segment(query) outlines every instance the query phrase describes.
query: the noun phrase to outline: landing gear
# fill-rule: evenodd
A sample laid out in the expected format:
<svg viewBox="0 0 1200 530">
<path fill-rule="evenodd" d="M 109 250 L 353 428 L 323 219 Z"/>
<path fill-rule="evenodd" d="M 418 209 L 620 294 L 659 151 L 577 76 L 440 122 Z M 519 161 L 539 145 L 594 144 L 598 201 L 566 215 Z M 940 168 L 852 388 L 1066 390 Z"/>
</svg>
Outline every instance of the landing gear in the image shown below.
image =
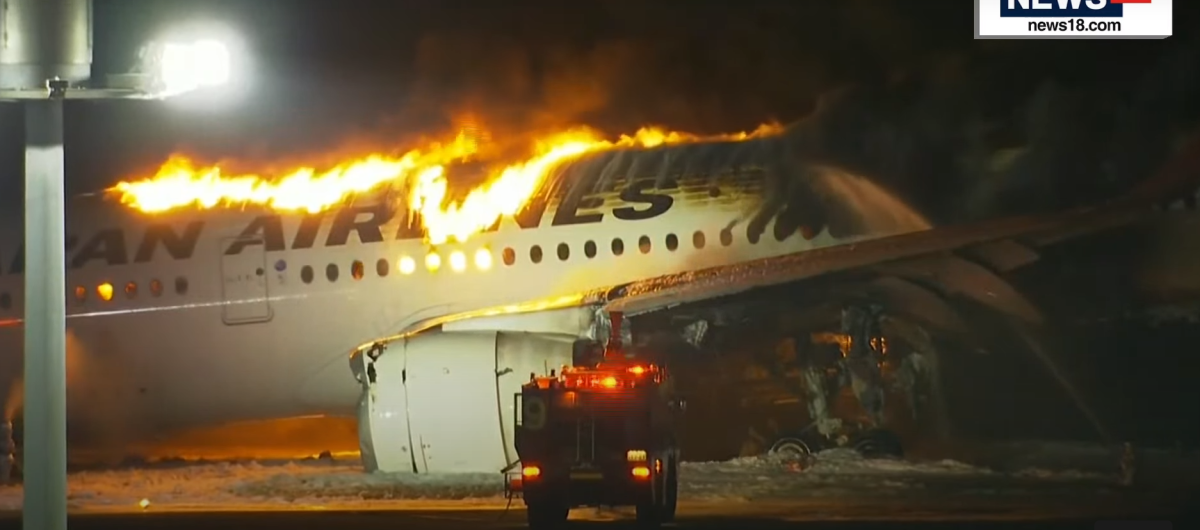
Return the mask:
<svg viewBox="0 0 1200 530">
<path fill-rule="evenodd" d="M 655 476 L 651 498 L 636 506 L 636 519 L 639 526 L 654 528 L 674 521 L 677 509 L 678 485 L 678 462 L 672 458 L 665 463 L 663 471 Z"/>
<path fill-rule="evenodd" d="M 849 347 L 842 362 L 844 372 L 849 375 L 849 382 L 855 396 L 875 427 L 883 425 L 884 395 L 881 368 L 884 350 L 880 322 L 882 315 L 882 308 L 875 306 L 851 306 L 843 309 L 841 321 L 843 333 L 850 337 Z"/>
<path fill-rule="evenodd" d="M 799 459 L 814 454 L 808 443 L 798 438 L 787 437 L 777 440 L 768 451 L 768 454 L 775 455 L 790 459 Z"/>
<path fill-rule="evenodd" d="M 818 333 L 811 337 L 817 347 L 810 351 L 802 373 L 805 395 L 812 425 L 793 437 L 782 437 L 773 446 L 771 452 L 814 453 L 827 448 L 849 446 L 868 457 L 884 455 L 895 456 L 902 454 L 898 438 L 893 434 L 883 430 L 885 400 L 882 368 L 887 350 L 886 341 L 881 332 L 882 308 L 874 305 L 851 305 L 843 309 L 841 315 L 841 333 Z M 839 392 L 849 386 L 866 416 L 862 423 L 847 422 L 831 415 L 832 403 Z M 916 403 L 915 393 L 922 370 L 921 358 L 910 362 L 904 373 L 912 402 Z"/>
<path fill-rule="evenodd" d="M 866 459 L 886 458 L 903 458 L 903 448 L 899 439 L 895 434 L 889 431 L 878 429 L 874 429 L 864 432 L 853 444 L 853 448 Z"/>
<path fill-rule="evenodd" d="M 839 425 L 837 430 L 827 434 L 818 431 L 817 426 L 813 425 L 793 435 L 782 436 L 773 443 L 768 453 L 789 460 L 803 460 L 823 450 L 837 448 L 850 448 L 861 454 L 864 458 L 902 458 L 904 453 L 900 438 L 890 431 L 852 423 Z"/>
</svg>

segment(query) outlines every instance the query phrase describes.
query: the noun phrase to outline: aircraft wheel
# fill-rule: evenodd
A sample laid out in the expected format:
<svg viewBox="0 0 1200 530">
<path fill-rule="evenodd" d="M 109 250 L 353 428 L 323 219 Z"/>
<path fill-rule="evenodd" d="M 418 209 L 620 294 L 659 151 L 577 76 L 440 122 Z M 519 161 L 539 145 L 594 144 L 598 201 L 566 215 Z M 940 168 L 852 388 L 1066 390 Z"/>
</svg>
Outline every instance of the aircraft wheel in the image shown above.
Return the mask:
<svg viewBox="0 0 1200 530">
<path fill-rule="evenodd" d="M 903 458 L 904 452 L 899 437 L 889 431 L 881 430 L 872 430 L 865 433 L 854 443 L 853 448 L 865 458 L 871 459 L 876 458 Z"/>
<path fill-rule="evenodd" d="M 799 459 L 812 454 L 812 451 L 808 443 L 798 438 L 787 437 L 777 440 L 769 449 L 768 454 L 775 455 L 790 459 Z"/>
</svg>

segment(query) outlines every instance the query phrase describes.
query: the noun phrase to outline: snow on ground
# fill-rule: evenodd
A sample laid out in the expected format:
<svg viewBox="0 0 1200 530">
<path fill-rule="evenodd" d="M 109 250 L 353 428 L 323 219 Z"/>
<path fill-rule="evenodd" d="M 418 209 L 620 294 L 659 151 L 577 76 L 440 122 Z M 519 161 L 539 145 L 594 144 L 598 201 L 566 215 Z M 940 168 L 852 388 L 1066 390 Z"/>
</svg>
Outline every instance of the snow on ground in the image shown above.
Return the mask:
<svg viewBox="0 0 1200 530">
<path fill-rule="evenodd" d="M 468 501 L 476 505 L 503 506 L 500 474 L 427 475 L 363 473 L 357 461 L 309 460 L 292 462 L 199 463 L 148 466 L 144 468 L 77 472 L 69 478 L 69 504 L 76 509 L 129 509 L 147 498 L 153 507 L 220 506 L 225 508 L 250 507 L 357 507 L 413 505 L 430 506 L 430 501 Z M 867 460 L 851 450 L 835 449 L 816 454 L 812 462 L 804 464 L 770 456 L 741 458 L 726 462 L 686 463 L 681 467 L 680 501 L 762 502 L 847 496 L 876 498 L 935 493 L 939 495 L 1002 494 L 1042 494 L 1052 491 L 1096 492 L 1098 488 L 1111 488 L 1116 479 L 1111 473 L 1033 468 L 1002 472 L 950 460 L 915 462 L 896 460 Z M 19 487 L 0 488 L 0 510 L 20 508 L 22 494 Z"/>
<path fill-rule="evenodd" d="M 1013 473 L 1003 473 L 953 460 L 918 462 L 895 459 L 866 459 L 850 449 L 831 449 L 817 454 L 811 463 L 794 462 L 774 457 L 739 458 L 728 462 L 687 464 L 681 473 L 681 491 L 693 497 L 722 498 L 738 497 L 747 500 L 854 495 L 859 496 L 894 496 L 934 491 L 940 494 L 956 494 L 983 487 L 990 493 L 1009 493 L 1026 494 L 1052 486 L 1089 487 L 1114 483 L 1115 478 L 1104 474 L 1075 470 L 1023 470 Z"/>
</svg>

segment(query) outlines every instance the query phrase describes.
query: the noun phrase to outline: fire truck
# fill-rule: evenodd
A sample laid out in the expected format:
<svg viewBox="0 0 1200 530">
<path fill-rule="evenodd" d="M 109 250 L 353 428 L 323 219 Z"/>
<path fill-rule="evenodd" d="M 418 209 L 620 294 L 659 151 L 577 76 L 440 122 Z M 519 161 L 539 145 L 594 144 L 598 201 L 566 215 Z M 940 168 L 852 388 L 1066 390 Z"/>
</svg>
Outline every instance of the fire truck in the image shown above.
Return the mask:
<svg viewBox="0 0 1200 530">
<path fill-rule="evenodd" d="M 597 342 L 577 342 L 572 365 L 542 376 L 534 374 L 514 398 L 516 407 L 514 443 L 519 459 L 520 471 L 509 471 L 505 488 L 509 498 L 521 497 L 527 508 L 528 526 L 533 529 L 552 528 L 564 523 L 572 507 L 635 506 L 639 524 L 654 526 L 674 520 L 677 503 L 679 454 L 676 436 L 678 419 L 686 404 L 673 393 L 673 385 L 664 366 L 628 355 L 610 339 L 608 348 L 601 348 Z"/>
</svg>

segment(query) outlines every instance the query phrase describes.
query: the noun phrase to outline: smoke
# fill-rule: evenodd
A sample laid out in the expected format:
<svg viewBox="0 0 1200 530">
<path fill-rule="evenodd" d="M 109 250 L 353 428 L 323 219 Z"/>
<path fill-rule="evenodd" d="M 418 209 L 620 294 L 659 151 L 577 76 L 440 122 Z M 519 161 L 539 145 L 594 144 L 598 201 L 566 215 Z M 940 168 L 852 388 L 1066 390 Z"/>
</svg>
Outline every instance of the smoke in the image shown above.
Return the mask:
<svg viewBox="0 0 1200 530">
<path fill-rule="evenodd" d="M 465 112 L 486 125 L 495 141 L 526 147 L 531 137 L 582 123 L 614 134 L 653 124 L 704 134 L 749 129 L 764 121 L 794 122 L 797 129 L 789 149 L 809 166 L 826 166 L 866 178 L 937 225 L 1063 208 L 1110 198 L 1154 172 L 1195 116 L 1199 61 L 1193 43 L 1136 48 L 1085 48 L 1075 44 L 1013 43 L 951 44 L 917 22 L 929 17 L 901 3 L 847 1 L 820 5 L 797 2 L 756 4 L 754 16 L 730 16 L 727 8 L 705 3 L 646 5 L 589 4 L 560 25 L 550 13 L 533 18 L 497 10 L 456 29 L 436 29 L 419 37 L 415 52 L 413 82 L 405 107 L 391 119 L 399 123 L 438 123 L 450 130 Z M 774 186 L 786 190 L 797 175 L 778 176 Z"/>
<path fill-rule="evenodd" d="M 1111 199 L 1151 176 L 1174 150 L 1180 139 L 1194 128 L 1200 84 L 1200 56 L 1195 48 L 1182 48 L 1160 55 L 1123 96 L 1104 85 L 1071 86 L 1052 78 L 1037 81 L 1011 108 L 995 109 L 995 92 L 986 87 L 987 76 L 951 59 L 926 72 L 877 86 L 860 85 L 830 91 L 819 97 L 815 111 L 795 124 L 790 145 L 793 154 L 811 164 L 825 164 L 863 175 L 938 223 L 954 223 L 1010 215 L 1057 210 Z"/>
</svg>

